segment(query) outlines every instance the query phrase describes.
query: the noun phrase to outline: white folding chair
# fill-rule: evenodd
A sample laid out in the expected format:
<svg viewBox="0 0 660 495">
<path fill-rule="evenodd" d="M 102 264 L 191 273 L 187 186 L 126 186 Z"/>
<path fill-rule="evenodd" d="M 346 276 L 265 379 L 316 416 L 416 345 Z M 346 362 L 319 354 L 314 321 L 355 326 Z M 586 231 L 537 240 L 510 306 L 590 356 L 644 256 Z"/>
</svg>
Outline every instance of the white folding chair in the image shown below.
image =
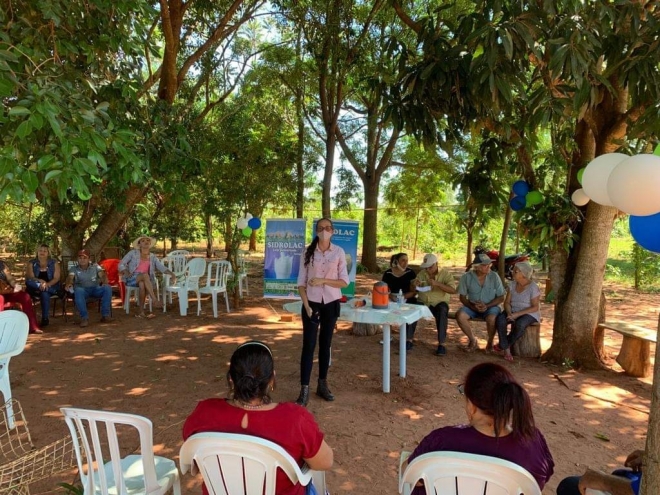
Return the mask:
<svg viewBox="0 0 660 495">
<path fill-rule="evenodd" d="M 206 268 L 206 261 L 202 258 L 193 258 L 187 264 L 184 273 L 179 280 L 177 276 L 176 284 L 166 287 L 165 291 L 170 293 L 177 292 L 179 300 L 180 314 L 183 316 L 187 315 L 188 303 L 188 292 L 195 292 L 198 304 L 197 315 L 199 316 L 201 309 L 199 279 L 204 275 Z M 166 301 L 167 297 L 164 297 L 163 312 L 166 312 Z"/>
<path fill-rule="evenodd" d="M 204 287 L 200 288 L 200 293 L 205 294 L 211 294 L 212 298 L 213 312 L 215 318 L 218 318 L 217 297 L 219 293 L 224 293 L 225 297 L 227 312 L 230 313 L 228 299 L 227 282 L 228 276 L 231 271 L 231 264 L 227 261 L 212 261 L 208 265 L 206 284 Z"/>
<path fill-rule="evenodd" d="M 525 469 L 514 463 L 497 458 L 486 456 L 450 451 L 443 451 L 424 454 L 414 459 L 399 476 L 399 493 L 406 495 L 410 494 L 418 481 L 423 481 L 427 495 L 438 494 L 467 495 L 477 494 L 484 495 L 541 495 L 541 491 L 535 479 Z"/>
<path fill-rule="evenodd" d="M 61 408 L 71 434 L 78 463 L 79 472 L 85 495 L 101 494 L 106 495 L 161 495 L 173 488 L 174 495 L 181 495 L 179 473 L 174 461 L 153 454 L 153 433 L 152 424 L 149 419 L 131 414 L 70 408 Z M 116 427 L 122 425 L 136 428 L 140 439 L 140 454 L 121 457 Z"/>
<path fill-rule="evenodd" d="M 243 282 L 245 285 L 245 293 L 249 295 L 248 286 L 248 278 L 246 262 L 245 257 L 247 253 L 243 250 L 239 250 L 237 254 L 238 283 L 239 287 L 239 295 L 242 299 L 243 295 Z"/>
<path fill-rule="evenodd" d="M 29 322 L 27 317 L 24 312 L 13 310 L 0 311 L 0 388 L 6 404 L 7 424 L 9 429 L 13 429 L 15 425 L 12 404 L 12 395 L 9 376 L 9 364 L 11 357 L 15 356 L 23 352 L 27 341 L 29 330 Z"/>
<path fill-rule="evenodd" d="M 184 276 L 188 259 L 187 255 L 170 255 L 162 259 L 163 264 L 175 275 L 177 283 L 181 283 Z M 170 276 L 166 274 L 163 274 L 163 301 L 165 304 L 168 293 L 167 289 L 170 285 Z M 169 302 L 172 303 L 172 294 L 169 292 Z"/>
<path fill-rule="evenodd" d="M 276 473 L 278 468 L 284 472 L 294 484 L 299 483 L 305 487 L 312 479 L 319 495 L 326 494 L 324 472 L 313 471 L 306 465 L 301 469 L 289 453 L 280 446 L 270 441 L 258 437 L 247 435 L 211 432 L 194 434 L 186 440 L 180 450 L 180 467 L 183 475 L 190 470 L 194 475 L 199 470 L 210 493 L 218 495 L 275 495 Z"/>
</svg>

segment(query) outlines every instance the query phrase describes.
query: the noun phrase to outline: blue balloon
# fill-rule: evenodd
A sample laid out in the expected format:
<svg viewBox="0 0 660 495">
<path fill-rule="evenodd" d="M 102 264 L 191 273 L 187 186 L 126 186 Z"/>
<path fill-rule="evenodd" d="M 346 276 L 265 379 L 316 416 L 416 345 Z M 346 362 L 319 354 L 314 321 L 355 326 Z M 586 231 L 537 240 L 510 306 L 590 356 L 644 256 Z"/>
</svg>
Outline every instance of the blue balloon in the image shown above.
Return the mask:
<svg viewBox="0 0 660 495">
<path fill-rule="evenodd" d="M 526 201 L 525 196 L 514 196 L 514 197 L 510 199 L 509 204 L 512 210 L 514 211 L 518 211 L 523 209 L 526 205 Z"/>
<path fill-rule="evenodd" d="M 518 196 L 524 196 L 529 192 L 530 188 L 529 184 L 525 181 L 523 180 L 519 180 L 514 183 L 512 189 L 514 193 Z"/>
<path fill-rule="evenodd" d="M 248 222 L 248 226 L 254 230 L 256 230 L 260 228 L 261 226 L 261 221 L 259 218 L 253 217 Z"/>
<path fill-rule="evenodd" d="M 637 216 L 631 215 L 629 218 L 629 225 L 631 234 L 634 239 L 639 245 L 648 250 L 655 253 L 660 253 L 660 212 L 653 215 L 645 216 Z"/>
</svg>

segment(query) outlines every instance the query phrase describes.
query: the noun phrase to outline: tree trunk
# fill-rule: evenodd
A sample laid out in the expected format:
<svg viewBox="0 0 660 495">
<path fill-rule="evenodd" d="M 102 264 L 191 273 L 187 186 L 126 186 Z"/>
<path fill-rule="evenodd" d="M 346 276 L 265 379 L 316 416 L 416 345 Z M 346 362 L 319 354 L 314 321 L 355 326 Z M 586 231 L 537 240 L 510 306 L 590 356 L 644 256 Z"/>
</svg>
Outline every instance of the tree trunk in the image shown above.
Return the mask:
<svg viewBox="0 0 660 495">
<path fill-rule="evenodd" d="M 326 150 L 325 165 L 322 192 L 322 214 L 324 218 L 331 218 L 331 191 L 334 160 L 336 140 L 334 128 L 335 124 L 327 125 Z"/>
<path fill-rule="evenodd" d="M 303 103 L 304 89 L 299 89 L 295 94 L 295 102 L 296 118 L 298 130 L 297 135 L 296 172 L 296 218 L 303 218 L 304 214 L 304 146 L 305 128 Z M 301 37 L 303 29 L 299 29 L 296 44 L 296 61 L 302 61 L 302 42 Z M 304 78 L 299 87 L 304 88 Z"/>
<path fill-rule="evenodd" d="M 205 219 L 206 245 L 206 258 L 213 258 L 213 226 L 212 215 L 209 213 L 204 213 Z"/>
<path fill-rule="evenodd" d="M 506 250 L 508 235 L 509 230 L 511 222 L 512 211 L 508 203 L 507 203 L 501 237 L 499 248 L 498 265 L 498 273 L 503 283 L 506 284 L 505 273 L 505 264 Z"/>
<path fill-rule="evenodd" d="M 256 251 L 256 232 L 257 231 L 253 230 L 249 238 L 249 245 L 248 250 L 253 252 Z"/>
<path fill-rule="evenodd" d="M 654 365 L 652 392 L 652 402 L 650 408 L 649 424 L 648 428 L 646 444 L 646 451 L 640 495 L 655 495 L 660 493 L 660 360 L 656 357 Z M 660 317 L 657 326 L 658 334 L 657 341 L 660 341 Z"/>
<path fill-rule="evenodd" d="M 472 261 L 473 241 L 474 243 L 473 236 L 473 228 L 468 228 L 466 232 L 467 236 L 466 259 L 466 267 L 470 266 L 470 265 Z"/>
<path fill-rule="evenodd" d="M 364 228 L 363 234 L 362 257 L 361 262 L 369 271 L 376 274 L 379 270 L 376 257 L 377 237 L 378 197 L 379 185 L 379 180 L 376 178 L 370 181 L 365 181 L 364 185 L 365 195 Z"/>
<path fill-rule="evenodd" d="M 549 277 L 551 282 L 552 290 L 555 296 L 554 300 L 557 301 L 557 296 L 563 285 L 564 281 L 564 277 L 566 273 L 568 260 L 568 252 L 561 247 L 558 247 L 549 252 L 550 263 L 549 264 Z"/>
<path fill-rule="evenodd" d="M 617 208 L 599 205 L 593 202 L 589 203 L 580 243 L 570 255 L 564 282 L 556 294 L 555 318 L 552 345 L 543 358 L 559 364 L 566 359 L 571 359 L 577 367 L 597 368 L 602 365 L 594 345 L 594 334 L 599 319 L 601 295 L 610 237 Z"/>
</svg>

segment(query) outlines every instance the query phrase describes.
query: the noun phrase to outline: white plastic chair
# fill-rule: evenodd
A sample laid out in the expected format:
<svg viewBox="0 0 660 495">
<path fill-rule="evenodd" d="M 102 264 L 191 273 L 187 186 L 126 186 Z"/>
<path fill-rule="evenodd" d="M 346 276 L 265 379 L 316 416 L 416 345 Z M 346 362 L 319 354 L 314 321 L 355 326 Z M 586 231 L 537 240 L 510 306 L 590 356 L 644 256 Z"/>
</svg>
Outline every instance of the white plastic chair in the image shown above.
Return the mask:
<svg viewBox="0 0 660 495">
<path fill-rule="evenodd" d="M 238 283 L 239 287 L 239 295 L 242 299 L 243 295 L 243 283 L 245 283 L 245 293 L 249 295 L 248 284 L 248 277 L 246 263 L 245 258 L 246 252 L 240 249 L 237 254 Z"/>
<path fill-rule="evenodd" d="M 126 314 L 130 314 L 130 303 L 131 297 L 134 297 L 136 302 L 136 306 L 139 306 L 139 287 L 132 287 L 125 285 L 125 292 L 124 307 Z M 155 284 L 154 285 L 154 292 L 156 293 L 156 297 L 158 300 L 160 291 L 158 278 L 154 277 Z M 146 298 L 148 301 L 150 312 L 153 312 L 153 302 L 150 296 L 147 294 Z"/>
<path fill-rule="evenodd" d="M 175 256 L 183 256 L 187 258 L 190 257 L 190 252 L 187 250 L 173 250 L 167 254 L 168 257 Z"/>
<path fill-rule="evenodd" d="M 188 292 L 195 292 L 198 304 L 197 315 L 199 316 L 201 309 L 199 279 L 204 275 L 206 268 L 206 261 L 202 258 L 193 258 L 187 264 L 183 276 L 179 279 L 177 276 L 176 285 L 170 285 L 164 289 L 170 293 L 175 292 L 178 294 L 180 311 L 181 316 L 186 316 L 188 307 Z M 166 312 L 166 301 L 167 297 L 164 297 L 163 312 Z"/>
<path fill-rule="evenodd" d="M 190 470 L 193 475 L 199 470 L 210 493 L 218 495 L 275 495 L 276 472 L 278 468 L 285 472 L 291 481 L 306 486 L 312 479 L 319 495 L 326 494 L 324 471 L 313 471 L 306 465 L 301 469 L 289 453 L 280 446 L 270 441 L 255 436 L 213 432 L 206 432 L 193 435 L 186 440 L 180 450 L 180 467 L 183 475 Z"/>
<path fill-rule="evenodd" d="M 541 491 L 535 479 L 525 469 L 514 463 L 493 457 L 449 451 L 441 451 L 424 454 L 414 459 L 400 476 L 399 481 L 399 493 L 406 495 L 410 494 L 418 481 L 423 481 L 427 495 L 437 494 L 466 495 L 478 494 L 483 495 L 541 495 Z"/>
<path fill-rule="evenodd" d="M 9 429 L 13 429 L 15 425 L 12 404 L 12 395 L 9 376 L 9 364 L 11 357 L 15 356 L 23 352 L 27 341 L 29 330 L 29 322 L 27 317 L 24 312 L 13 310 L 0 311 L 0 388 L 6 404 L 7 422 Z"/>
<path fill-rule="evenodd" d="M 181 490 L 178 470 L 174 461 L 153 454 L 152 424 L 149 419 L 131 414 L 103 411 L 97 411 L 72 408 L 61 408 L 72 437 L 78 464 L 79 472 L 85 495 L 101 494 L 106 495 L 131 495 L 142 494 L 157 495 L 164 494 L 172 488 L 174 495 L 180 495 Z M 140 440 L 140 454 L 121 457 L 117 433 L 117 425 L 126 425 L 134 428 L 138 431 Z M 107 447 L 101 437 L 105 431 Z"/>
<path fill-rule="evenodd" d="M 200 289 L 200 293 L 205 294 L 211 294 L 212 298 L 213 312 L 215 318 L 218 318 L 217 297 L 219 293 L 224 293 L 225 297 L 227 312 L 228 314 L 230 312 L 228 300 L 227 282 L 228 276 L 231 271 L 231 264 L 227 261 L 213 261 L 208 264 L 208 269 L 207 274 L 206 285 Z"/>
<path fill-rule="evenodd" d="M 171 271 L 174 273 L 177 283 L 181 283 L 184 276 L 188 259 L 187 255 L 170 255 L 162 259 L 163 264 Z M 163 301 L 165 304 L 168 293 L 167 289 L 170 285 L 170 276 L 166 274 L 163 274 Z M 169 292 L 169 302 L 172 303 L 172 294 Z"/>
</svg>

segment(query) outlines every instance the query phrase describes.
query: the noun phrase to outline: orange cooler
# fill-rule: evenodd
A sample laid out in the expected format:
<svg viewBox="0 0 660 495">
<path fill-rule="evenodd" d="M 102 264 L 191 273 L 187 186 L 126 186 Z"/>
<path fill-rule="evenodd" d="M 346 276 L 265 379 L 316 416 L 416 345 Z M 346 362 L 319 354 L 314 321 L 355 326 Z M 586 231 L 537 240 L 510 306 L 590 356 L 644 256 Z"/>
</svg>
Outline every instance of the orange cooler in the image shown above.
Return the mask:
<svg viewBox="0 0 660 495">
<path fill-rule="evenodd" d="M 390 293 L 388 285 L 384 282 L 381 281 L 374 284 L 372 292 L 372 307 L 376 309 L 388 309 L 389 303 L 389 293 Z"/>
</svg>

